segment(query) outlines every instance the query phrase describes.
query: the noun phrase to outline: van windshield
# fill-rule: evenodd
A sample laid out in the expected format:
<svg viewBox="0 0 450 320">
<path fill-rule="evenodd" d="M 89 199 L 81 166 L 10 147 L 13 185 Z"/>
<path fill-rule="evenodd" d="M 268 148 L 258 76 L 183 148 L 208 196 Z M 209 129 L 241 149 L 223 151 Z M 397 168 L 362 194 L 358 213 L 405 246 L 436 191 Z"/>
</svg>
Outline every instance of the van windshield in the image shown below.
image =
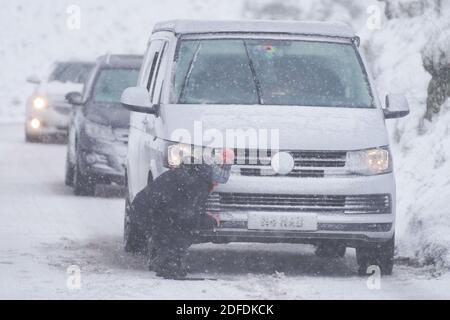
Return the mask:
<svg viewBox="0 0 450 320">
<path fill-rule="evenodd" d="M 181 104 L 244 104 L 316 106 L 366 108 L 373 108 L 373 102 L 366 75 L 353 45 L 349 43 L 336 43 L 290 40 L 262 40 L 225 39 L 191 40 L 181 40 L 176 57 L 176 70 L 172 89 L 171 102 Z"/>
<path fill-rule="evenodd" d="M 93 93 L 94 102 L 105 103 L 114 103 L 119 104 L 122 92 L 127 88 L 136 85 L 139 73 L 139 69 L 123 68 L 106 68 L 101 70 L 99 75 L 94 86 Z"/>
</svg>

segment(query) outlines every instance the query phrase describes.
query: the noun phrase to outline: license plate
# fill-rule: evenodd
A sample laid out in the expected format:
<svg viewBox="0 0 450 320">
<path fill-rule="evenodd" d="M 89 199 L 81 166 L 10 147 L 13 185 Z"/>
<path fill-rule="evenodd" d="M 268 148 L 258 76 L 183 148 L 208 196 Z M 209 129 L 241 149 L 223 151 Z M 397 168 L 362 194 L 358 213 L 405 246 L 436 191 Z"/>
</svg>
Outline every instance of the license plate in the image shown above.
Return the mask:
<svg viewBox="0 0 450 320">
<path fill-rule="evenodd" d="M 313 213 L 289 213 L 285 214 L 273 213 L 256 212 L 254 213 L 248 213 L 248 230 L 275 230 L 298 231 L 317 231 L 317 215 Z"/>
</svg>

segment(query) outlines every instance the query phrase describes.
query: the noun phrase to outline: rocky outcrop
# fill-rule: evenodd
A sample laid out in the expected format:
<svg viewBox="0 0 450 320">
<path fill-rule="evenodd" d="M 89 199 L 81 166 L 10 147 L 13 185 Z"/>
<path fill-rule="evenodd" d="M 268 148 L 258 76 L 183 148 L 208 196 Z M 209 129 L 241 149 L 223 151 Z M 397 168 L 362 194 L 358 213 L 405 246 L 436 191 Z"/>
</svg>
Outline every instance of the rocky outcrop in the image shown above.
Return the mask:
<svg viewBox="0 0 450 320">
<path fill-rule="evenodd" d="M 440 14 L 442 8 L 443 0 L 378 0 L 385 3 L 385 14 L 388 19 L 407 17 L 409 18 L 422 15 L 426 13 L 432 12 Z"/>
<path fill-rule="evenodd" d="M 440 112 L 440 108 L 450 96 L 450 23 L 441 28 L 437 28 L 435 33 L 430 39 L 422 51 L 423 66 L 432 77 L 428 86 L 427 107 L 425 118 L 431 121 L 434 115 Z"/>
</svg>

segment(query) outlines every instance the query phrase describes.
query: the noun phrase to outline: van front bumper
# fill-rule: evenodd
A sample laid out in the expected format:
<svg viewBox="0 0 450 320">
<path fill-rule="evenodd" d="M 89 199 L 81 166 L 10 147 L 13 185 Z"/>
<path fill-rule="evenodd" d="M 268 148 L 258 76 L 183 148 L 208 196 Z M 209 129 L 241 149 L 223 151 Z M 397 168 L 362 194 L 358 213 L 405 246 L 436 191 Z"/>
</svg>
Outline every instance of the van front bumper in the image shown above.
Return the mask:
<svg viewBox="0 0 450 320">
<path fill-rule="evenodd" d="M 392 239 L 395 231 L 395 184 L 394 175 L 390 173 L 376 176 L 359 176 L 327 178 L 256 177 L 232 176 L 229 183 L 220 187 L 216 191 L 215 205 L 206 207 L 217 221 L 216 227 L 200 230 L 197 234 L 199 242 L 256 242 L 317 243 L 329 241 L 338 241 L 350 246 L 356 246 L 362 242 L 384 242 Z M 281 212 L 285 215 L 301 212 L 314 213 L 317 218 L 317 229 L 313 231 L 265 230 L 248 230 L 248 215 L 250 211 L 254 214 L 262 213 L 275 215 Z M 268 210 L 259 204 L 266 205 L 278 197 L 285 201 L 288 196 L 300 209 L 282 207 L 282 211 L 276 209 L 277 202 Z M 389 200 L 389 206 L 378 209 L 377 204 L 381 195 Z M 355 199 L 362 199 L 366 202 L 358 203 Z M 355 209 L 354 203 L 362 204 Z M 217 193 L 223 195 L 218 201 Z M 333 205 L 328 204 L 332 201 Z"/>
</svg>

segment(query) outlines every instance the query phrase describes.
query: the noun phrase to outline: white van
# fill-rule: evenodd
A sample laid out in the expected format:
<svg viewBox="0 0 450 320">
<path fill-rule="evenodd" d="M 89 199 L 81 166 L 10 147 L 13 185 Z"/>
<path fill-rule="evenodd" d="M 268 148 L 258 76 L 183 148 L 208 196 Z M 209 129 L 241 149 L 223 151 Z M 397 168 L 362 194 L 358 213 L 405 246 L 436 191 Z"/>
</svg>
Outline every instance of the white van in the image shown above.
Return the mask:
<svg viewBox="0 0 450 320">
<path fill-rule="evenodd" d="M 136 234 L 130 205 L 137 193 L 163 172 L 187 159 L 197 161 L 202 155 L 224 147 L 233 147 L 237 156 L 230 181 L 225 185 L 218 187 L 210 197 L 205 212 L 216 221 L 215 225 L 206 227 L 200 223 L 196 233 L 198 242 L 265 242 L 306 243 L 316 245 L 318 256 L 343 256 L 347 247 L 356 248 L 360 274 L 365 274 L 369 265 L 378 265 L 384 274 L 392 273 L 395 236 L 395 181 L 385 119 L 404 117 L 410 112 L 404 96 L 388 95 L 384 107 L 378 98 L 374 84 L 359 50 L 359 39 L 347 25 L 337 23 L 260 21 L 196 21 L 181 20 L 158 23 L 154 28 L 142 68 L 138 86 L 124 91 L 121 103 L 132 112 L 127 171 L 128 191 L 125 225 L 125 245 L 131 252 L 144 244 L 143 235 Z"/>
</svg>

